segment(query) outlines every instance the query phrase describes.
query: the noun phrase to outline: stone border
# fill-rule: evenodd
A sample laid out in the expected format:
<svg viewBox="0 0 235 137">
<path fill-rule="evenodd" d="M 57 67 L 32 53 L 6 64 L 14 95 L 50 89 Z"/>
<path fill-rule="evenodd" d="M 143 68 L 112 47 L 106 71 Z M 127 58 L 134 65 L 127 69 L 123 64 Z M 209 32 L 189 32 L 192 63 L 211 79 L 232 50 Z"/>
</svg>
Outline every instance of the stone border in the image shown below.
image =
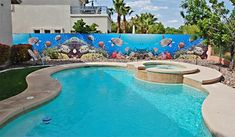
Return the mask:
<svg viewBox="0 0 235 137">
<path fill-rule="evenodd" d="M 235 137 L 235 90 L 232 88 L 221 83 L 214 83 L 216 84 L 202 85 L 202 86 L 209 94 L 203 103 L 202 112 L 203 118 L 205 123 L 211 132 L 213 136 L 218 137 Z"/>
<path fill-rule="evenodd" d="M 218 81 L 221 76 L 221 74 L 215 70 L 200 66 L 193 65 L 201 71 L 199 73 L 184 75 L 184 83 L 204 90 L 210 94 L 208 96 L 203 103 L 202 109 L 202 113 L 205 123 L 211 132 L 214 136 L 233 137 L 235 136 L 235 99 L 235 90 L 221 83 L 215 83 L 215 81 Z M 0 101 L 0 126 L 6 123 L 10 120 L 18 115 L 36 107 L 45 103 L 53 99 L 58 96 L 61 90 L 61 87 L 59 82 L 51 78 L 52 74 L 63 70 L 82 67 L 91 66 L 100 66 L 121 67 L 125 68 L 134 69 L 141 63 L 137 63 L 138 65 L 131 66 L 129 63 L 123 63 L 106 62 L 102 63 L 83 63 L 63 65 L 56 66 L 43 69 L 34 72 L 27 76 L 26 80 L 28 84 L 28 88 L 23 92 L 6 100 Z M 181 63 L 182 65 L 187 64 L 185 63 Z"/>
</svg>

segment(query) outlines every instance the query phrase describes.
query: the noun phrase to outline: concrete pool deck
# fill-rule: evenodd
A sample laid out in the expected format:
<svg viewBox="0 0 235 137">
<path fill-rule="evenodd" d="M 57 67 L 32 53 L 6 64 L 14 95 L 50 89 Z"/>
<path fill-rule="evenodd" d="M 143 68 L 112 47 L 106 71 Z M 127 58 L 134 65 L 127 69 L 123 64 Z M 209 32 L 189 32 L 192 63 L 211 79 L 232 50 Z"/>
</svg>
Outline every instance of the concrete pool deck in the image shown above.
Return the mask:
<svg viewBox="0 0 235 137">
<path fill-rule="evenodd" d="M 183 74 L 183 83 L 200 89 L 209 93 L 208 97 L 205 100 L 202 107 L 202 113 L 205 123 L 211 132 L 214 136 L 225 137 L 234 137 L 235 135 L 235 90 L 221 83 L 218 83 L 222 75 L 218 71 L 204 67 L 183 63 L 179 63 L 166 61 L 166 63 L 171 63 L 180 65 L 185 66 L 189 65 L 192 68 L 200 71 L 191 72 L 194 74 Z M 28 84 L 28 88 L 20 94 L 12 97 L 6 100 L 0 101 L 0 125 L 2 126 L 10 120 L 23 113 L 28 111 L 49 101 L 53 99 L 58 96 L 61 90 L 61 87 L 59 82 L 51 78 L 51 75 L 56 72 L 68 69 L 90 66 L 104 66 L 130 68 L 133 70 L 138 70 L 138 67 L 143 67 L 143 62 L 129 63 L 102 62 L 98 63 L 83 63 L 63 65 L 56 66 L 43 69 L 39 70 L 28 75 L 26 79 Z M 157 61 L 151 61 L 154 62 L 159 62 Z"/>
</svg>

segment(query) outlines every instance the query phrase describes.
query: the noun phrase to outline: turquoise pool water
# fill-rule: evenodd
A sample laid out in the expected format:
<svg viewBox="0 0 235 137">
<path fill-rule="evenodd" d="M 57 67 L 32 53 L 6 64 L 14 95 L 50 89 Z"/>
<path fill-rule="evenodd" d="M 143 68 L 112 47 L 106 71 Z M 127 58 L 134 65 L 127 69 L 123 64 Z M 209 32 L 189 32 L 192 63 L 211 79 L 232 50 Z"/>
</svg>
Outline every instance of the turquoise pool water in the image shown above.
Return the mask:
<svg viewBox="0 0 235 137">
<path fill-rule="evenodd" d="M 150 65 L 145 65 L 146 68 L 151 68 L 164 69 L 177 69 L 182 68 L 182 67 L 171 65 L 155 64 L 148 64 Z"/>
<path fill-rule="evenodd" d="M 88 68 L 83 68 L 67 70 L 54 74 L 53 77 L 61 82 L 62 86 L 62 92 L 55 100 L 37 109 L 23 115 L 8 124 L 0 130 L 0 137 L 75 137 L 79 136 L 84 137 L 159 137 L 210 137 L 211 135 L 205 127 L 202 121 L 201 109 L 202 103 L 207 94 L 190 87 L 182 85 L 170 85 L 154 84 L 136 80 L 131 72 L 122 69 L 105 67 L 103 68 L 92 67 Z M 51 117 L 50 124 L 43 124 L 42 119 L 46 117 Z"/>
</svg>

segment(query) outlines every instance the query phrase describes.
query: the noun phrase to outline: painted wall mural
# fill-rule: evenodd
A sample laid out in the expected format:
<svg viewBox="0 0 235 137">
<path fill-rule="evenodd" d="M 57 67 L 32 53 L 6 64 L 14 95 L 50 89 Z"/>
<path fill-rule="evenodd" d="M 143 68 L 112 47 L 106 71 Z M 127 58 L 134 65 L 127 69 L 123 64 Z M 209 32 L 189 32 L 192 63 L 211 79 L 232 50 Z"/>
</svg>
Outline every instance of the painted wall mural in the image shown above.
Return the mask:
<svg viewBox="0 0 235 137">
<path fill-rule="evenodd" d="M 29 44 L 33 45 L 33 49 L 40 53 L 44 51 L 45 49 L 49 48 L 53 48 L 64 54 L 68 55 L 69 58 L 80 58 L 86 54 L 93 54 L 98 53 L 108 58 L 120 58 L 140 56 L 142 56 L 138 58 L 143 58 L 146 56 L 159 56 L 164 59 L 171 59 L 177 51 L 181 50 L 185 50 L 197 45 L 201 43 L 203 39 L 192 39 L 191 35 L 183 35 L 161 34 L 147 34 L 149 35 L 141 34 L 13 34 L 13 45 L 22 44 Z"/>
</svg>

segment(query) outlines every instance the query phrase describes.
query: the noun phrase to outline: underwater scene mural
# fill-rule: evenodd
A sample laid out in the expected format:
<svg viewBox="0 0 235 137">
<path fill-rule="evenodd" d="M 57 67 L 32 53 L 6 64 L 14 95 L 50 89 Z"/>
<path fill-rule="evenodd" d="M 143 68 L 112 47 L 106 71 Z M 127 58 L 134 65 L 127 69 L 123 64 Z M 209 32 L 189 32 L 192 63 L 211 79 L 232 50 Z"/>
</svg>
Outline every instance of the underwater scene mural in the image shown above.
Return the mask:
<svg viewBox="0 0 235 137">
<path fill-rule="evenodd" d="M 164 34 L 13 34 L 13 45 L 24 44 L 29 44 L 33 45 L 33 50 L 39 53 L 43 53 L 46 49 L 52 49 L 56 50 L 60 53 L 67 56 L 69 58 L 81 58 L 87 56 L 87 54 L 91 55 L 100 56 L 107 58 L 121 59 L 128 58 L 132 58 L 143 59 L 157 57 L 161 59 L 172 59 L 175 53 L 181 50 L 186 50 L 198 45 L 202 42 L 202 39 L 193 39 L 191 35 L 186 35 Z"/>
</svg>

